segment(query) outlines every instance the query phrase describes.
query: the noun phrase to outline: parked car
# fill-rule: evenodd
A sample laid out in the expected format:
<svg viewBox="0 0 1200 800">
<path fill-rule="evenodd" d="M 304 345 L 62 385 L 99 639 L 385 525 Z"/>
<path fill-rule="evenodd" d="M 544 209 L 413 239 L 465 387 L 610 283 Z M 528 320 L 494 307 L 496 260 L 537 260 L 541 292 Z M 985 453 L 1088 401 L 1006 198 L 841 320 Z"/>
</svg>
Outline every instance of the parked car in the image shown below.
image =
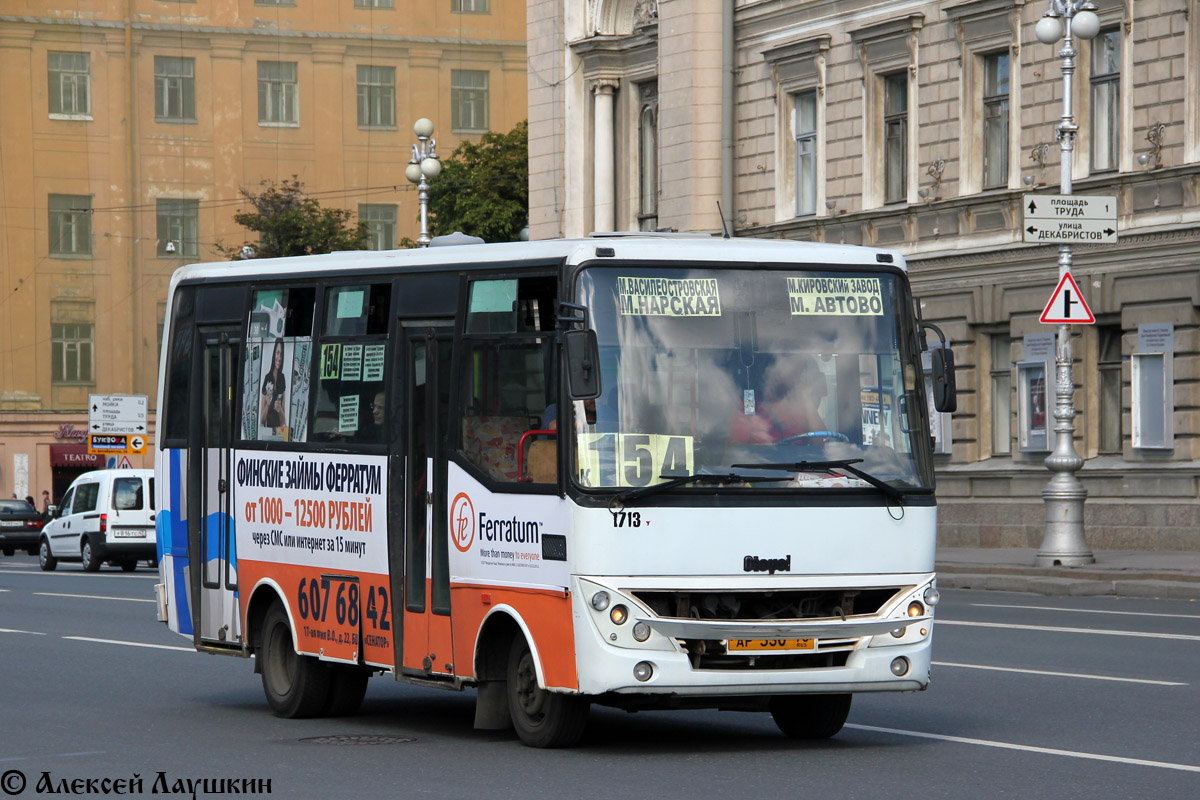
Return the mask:
<svg viewBox="0 0 1200 800">
<path fill-rule="evenodd" d="M 24 500 L 12 499 L 0 500 L 0 548 L 5 556 L 12 556 L 18 550 L 24 550 L 30 555 L 37 555 L 39 538 L 44 522 L 43 515 Z"/>
<path fill-rule="evenodd" d="M 126 571 L 135 570 L 139 560 L 157 561 L 154 506 L 153 469 L 109 469 L 84 473 L 74 481 L 63 497 L 53 518 L 44 525 L 38 545 L 39 562 L 42 569 L 48 571 L 55 569 L 59 561 L 80 562 L 86 572 L 97 571 L 104 562 L 119 566 Z"/>
</svg>

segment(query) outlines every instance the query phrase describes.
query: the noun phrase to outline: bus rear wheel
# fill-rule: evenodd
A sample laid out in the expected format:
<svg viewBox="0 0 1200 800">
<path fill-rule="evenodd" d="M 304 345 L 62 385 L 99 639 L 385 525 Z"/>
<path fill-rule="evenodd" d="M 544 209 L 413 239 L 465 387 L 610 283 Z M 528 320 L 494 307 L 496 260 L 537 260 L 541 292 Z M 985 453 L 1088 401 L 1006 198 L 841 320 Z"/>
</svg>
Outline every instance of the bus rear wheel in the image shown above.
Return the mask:
<svg viewBox="0 0 1200 800">
<path fill-rule="evenodd" d="M 274 603 L 264 616 L 257 654 L 260 664 L 264 692 L 269 706 L 276 715 L 285 718 L 301 718 L 314 716 L 323 713 L 330 698 L 331 676 L 329 667 L 314 657 L 295 653 L 289 620 L 281 604 Z"/>
<path fill-rule="evenodd" d="M 777 726 L 787 737 L 797 739 L 825 739 L 836 735 L 842 728 L 848 716 L 852 698 L 851 694 L 834 694 L 826 695 L 815 694 L 811 695 L 791 695 L 775 696 L 771 698 L 769 710 Z"/>
<path fill-rule="evenodd" d="M 514 727 L 522 743 L 530 747 L 543 748 L 569 747 L 577 743 L 583 735 L 588 720 L 589 702 L 582 697 L 551 692 L 538 686 L 535 662 L 524 636 L 517 636 L 510 652 L 507 667 L 507 684 L 510 712 Z"/>
</svg>

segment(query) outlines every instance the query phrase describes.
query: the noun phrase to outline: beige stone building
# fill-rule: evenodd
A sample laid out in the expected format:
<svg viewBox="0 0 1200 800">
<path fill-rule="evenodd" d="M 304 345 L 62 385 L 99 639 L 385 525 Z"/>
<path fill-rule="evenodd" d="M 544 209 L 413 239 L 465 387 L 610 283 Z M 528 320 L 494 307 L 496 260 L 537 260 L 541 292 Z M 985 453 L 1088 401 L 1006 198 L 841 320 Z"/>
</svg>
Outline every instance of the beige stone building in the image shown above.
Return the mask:
<svg viewBox="0 0 1200 800">
<path fill-rule="evenodd" d="M 958 412 L 938 419 L 940 541 L 947 544 L 1038 547 L 1045 531 L 1046 456 L 1053 445 L 1054 353 L 1040 316 L 1058 280 L 1057 245 L 1023 242 L 1025 195 L 1060 193 L 1060 149 L 1056 139 L 1064 84 L 1058 47 L 1041 44 L 1033 33 L 1047 0 L 532 0 L 529 4 L 531 234 L 539 238 L 609 229 L 721 230 L 718 200 L 734 235 L 852 243 L 893 248 L 905 254 L 926 319 L 939 323 L 954 342 L 960 396 Z M 1091 548 L 1200 550 L 1200 99 L 1200 2 L 1195 0 L 1096 0 L 1100 34 L 1078 44 L 1072 106 L 1079 133 L 1071 170 L 1074 194 L 1116 198 L 1118 242 L 1075 246 L 1073 273 L 1097 323 L 1073 326 L 1075 449 L 1083 458 L 1086 537 Z"/>
<path fill-rule="evenodd" d="M 434 120 L 438 153 L 447 157 L 461 140 L 491 130 L 506 131 L 526 117 L 525 9 L 522 0 L 180 0 L 72 0 L 64 5 L 23 0 L 0 0 L 0 288 L 0 491 L 36 495 L 53 486 L 56 497 L 79 469 L 105 463 L 80 452 L 89 394 L 146 394 L 154 404 L 160 335 L 169 276 L 182 263 L 218 258 L 213 244 L 240 245 L 249 235 L 232 220 L 242 206 L 239 189 L 297 176 L 322 206 L 348 208 L 371 227 L 373 247 L 384 250 L 418 234 L 416 193 L 404 178 L 418 117 Z M 150 465 L 151 456 L 132 456 L 133 465 Z"/>
</svg>

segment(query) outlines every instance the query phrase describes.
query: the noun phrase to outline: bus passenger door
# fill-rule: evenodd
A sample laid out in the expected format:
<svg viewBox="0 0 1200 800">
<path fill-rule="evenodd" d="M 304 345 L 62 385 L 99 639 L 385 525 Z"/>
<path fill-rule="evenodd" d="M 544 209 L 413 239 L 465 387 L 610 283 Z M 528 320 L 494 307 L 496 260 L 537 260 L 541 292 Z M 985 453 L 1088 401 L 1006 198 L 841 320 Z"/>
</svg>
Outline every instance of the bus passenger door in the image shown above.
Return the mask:
<svg viewBox="0 0 1200 800">
<path fill-rule="evenodd" d="M 446 447 L 450 377 L 451 336 L 449 326 L 406 330 L 407 375 L 406 380 L 408 422 L 405 479 L 405 569 L 403 613 L 403 665 L 405 673 L 447 677 L 455 676 L 452 646 L 449 585 L 446 480 Z"/>
<path fill-rule="evenodd" d="M 231 443 L 233 435 L 233 391 L 239 345 L 234 331 L 202 332 L 202 360 L 199 366 L 201 390 L 193 395 L 193 403 L 201 403 L 199 412 L 192 415 L 193 423 L 189 433 L 189 458 L 193 460 L 188 473 L 189 510 L 194 512 L 188 514 L 191 563 L 199 565 L 198 594 L 201 602 L 194 604 L 200 619 L 194 625 L 198 645 L 241 646 L 242 634 L 239 618 L 230 471 L 232 460 Z"/>
</svg>

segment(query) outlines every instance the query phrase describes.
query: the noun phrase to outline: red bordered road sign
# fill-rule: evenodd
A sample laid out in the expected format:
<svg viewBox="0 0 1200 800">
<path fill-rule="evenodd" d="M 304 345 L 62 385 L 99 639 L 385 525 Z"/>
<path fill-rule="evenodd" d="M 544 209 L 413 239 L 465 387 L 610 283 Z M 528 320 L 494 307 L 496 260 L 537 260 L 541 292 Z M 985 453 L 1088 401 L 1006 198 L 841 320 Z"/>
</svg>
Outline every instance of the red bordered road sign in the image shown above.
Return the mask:
<svg viewBox="0 0 1200 800">
<path fill-rule="evenodd" d="M 1083 297 L 1070 272 L 1064 274 L 1050 298 L 1041 316 L 1040 321 L 1047 324 L 1094 324 L 1095 318 Z"/>
</svg>

